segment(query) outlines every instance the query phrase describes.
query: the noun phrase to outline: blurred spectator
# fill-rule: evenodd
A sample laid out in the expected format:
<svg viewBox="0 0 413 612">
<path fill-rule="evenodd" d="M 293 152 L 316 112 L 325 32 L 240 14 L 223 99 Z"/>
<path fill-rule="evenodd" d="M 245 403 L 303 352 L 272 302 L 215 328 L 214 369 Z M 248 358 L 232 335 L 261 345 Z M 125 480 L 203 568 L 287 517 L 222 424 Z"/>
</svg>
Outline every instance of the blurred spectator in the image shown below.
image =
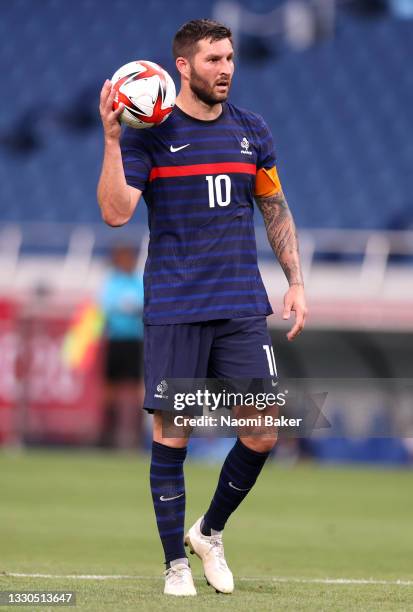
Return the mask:
<svg viewBox="0 0 413 612">
<path fill-rule="evenodd" d="M 143 324 L 142 320 L 143 298 L 143 279 L 136 271 L 137 252 L 131 247 L 123 245 L 114 248 L 112 254 L 112 269 L 106 279 L 102 290 L 101 305 L 106 317 L 106 338 L 105 369 L 104 373 L 106 385 L 104 416 L 100 442 L 102 447 L 116 447 L 124 449 L 135 448 L 139 445 L 142 421 L 143 381 L 142 377 L 143 345 Z"/>
</svg>

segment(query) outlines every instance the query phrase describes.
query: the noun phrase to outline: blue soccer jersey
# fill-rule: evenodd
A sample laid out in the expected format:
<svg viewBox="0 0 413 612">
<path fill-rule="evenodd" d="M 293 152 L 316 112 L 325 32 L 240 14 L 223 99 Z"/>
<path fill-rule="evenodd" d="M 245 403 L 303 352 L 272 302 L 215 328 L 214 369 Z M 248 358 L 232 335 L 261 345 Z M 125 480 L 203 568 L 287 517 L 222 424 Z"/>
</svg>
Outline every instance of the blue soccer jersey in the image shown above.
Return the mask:
<svg viewBox="0 0 413 612">
<path fill-rule="evenodd" d="M 141 190 L 147 205 L 150 239 L 144 277 L 144 323 L 149 324 L 166 324 L 185 323 L 271 314 L 272 310 L 258 268 L 253 218 L 255 175 L 260 168 L 269 169 L 275 167 L 275 153 L 271 134 L 262 117 L 224 102 L 222 114 L 215 120 L 205 121 L 190 117 L 177 107 L 165 123 L 147 130 L 125 129 L 120 143 L 126 180 L 128 184 Z"/>
</svg>

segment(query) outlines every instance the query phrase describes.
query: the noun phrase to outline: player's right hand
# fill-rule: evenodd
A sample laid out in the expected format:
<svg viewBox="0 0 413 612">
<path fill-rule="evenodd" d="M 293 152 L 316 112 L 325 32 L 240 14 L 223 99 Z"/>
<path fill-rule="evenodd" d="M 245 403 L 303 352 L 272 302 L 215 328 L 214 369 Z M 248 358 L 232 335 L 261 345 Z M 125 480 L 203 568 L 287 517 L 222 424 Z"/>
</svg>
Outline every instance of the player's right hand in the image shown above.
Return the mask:
<svg viewBox="0 0 413 612">
<path fill-rule="evenodd" d="M 119 121 L 119 117 L 125 106 L 121 103 L 115 111 L 113 109 L 113 105 L 115 94 L 115 90 L 110 80 L 106 80 L 102 88 L 100 96 L 100 104 L 99 108 L 104 130 L 105 139 L 110 140 L 119 140 L 121 132 L 121 125 Z"/>
</svg>

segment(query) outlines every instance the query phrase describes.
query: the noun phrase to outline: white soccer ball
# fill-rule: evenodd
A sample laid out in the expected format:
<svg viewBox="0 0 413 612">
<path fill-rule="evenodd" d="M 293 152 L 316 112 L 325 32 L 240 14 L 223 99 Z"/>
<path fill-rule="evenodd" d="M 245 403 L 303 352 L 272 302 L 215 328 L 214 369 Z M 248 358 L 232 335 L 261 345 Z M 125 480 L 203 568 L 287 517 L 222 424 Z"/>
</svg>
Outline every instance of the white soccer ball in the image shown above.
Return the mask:
<svg viewBox="0 0 413 612">
<path fill-rule="evenodd" d="M 175 106 L 176 92 L 174 83 L 170 75 L 161 67 L 152 61 L 140 60 L 127 63 L 117 70 L 111 80 L 116 92 L 113 107 L 114 111 L 122 102 L 125 107 L 120 116 L 120 120 L 131 127 L 139 129 L 152 127 L 160 124 L 166 120 Z"/>
</svg>

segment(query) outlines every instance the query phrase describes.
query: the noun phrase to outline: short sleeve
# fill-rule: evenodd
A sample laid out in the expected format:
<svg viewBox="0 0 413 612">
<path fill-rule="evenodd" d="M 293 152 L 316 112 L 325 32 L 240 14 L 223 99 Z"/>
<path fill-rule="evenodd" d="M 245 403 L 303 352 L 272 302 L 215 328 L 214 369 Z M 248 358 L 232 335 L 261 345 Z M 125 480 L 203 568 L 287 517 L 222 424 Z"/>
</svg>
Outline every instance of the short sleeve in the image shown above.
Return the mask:
<svg viewBox="0 0 413 612">
<path fill-rule="evenodd" d="M 145 130 L 138 130 L 127 126 L 122 133 L 120 144 L 124 171 L 127 184 L 144 192 L 149 177 L 152 165 L 150 156 L 148 150 L 148 138 L 145 134 Z"/>
<path fill-rule="evenodd" d="M 276 163 L 276 157 L 274 144 L 272 135 L 270 130 L 262 117 L 258 117 L 258 124 L 257 128 L 258 136 L 258 147 L 257 166 L 257 170 L 263 168 L 269 169 L 274 167 Z"/>
</svg>

